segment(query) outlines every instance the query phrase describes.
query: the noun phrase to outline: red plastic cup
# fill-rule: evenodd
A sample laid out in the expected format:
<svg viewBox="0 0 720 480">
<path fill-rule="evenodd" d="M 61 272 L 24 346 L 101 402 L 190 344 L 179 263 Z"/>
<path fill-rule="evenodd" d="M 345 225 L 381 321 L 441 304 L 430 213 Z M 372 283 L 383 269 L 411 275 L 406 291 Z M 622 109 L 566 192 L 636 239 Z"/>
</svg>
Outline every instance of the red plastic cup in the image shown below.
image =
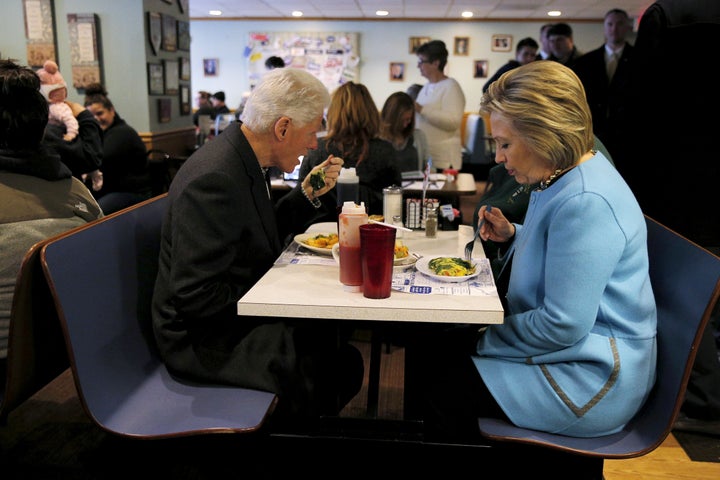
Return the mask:
<svg viewBox="0 0 720 480">
<path fill-rule="evenodd" d="M 363 275 L 363 295 L 368 298 L 379 299 L 390 297 L 391 292 L 394 256 L 394 249 L 396 233 L 396 229 L 378 224 L 364 224 L 359 227 L 361 240 L 361 260 Z"/>
</svg>

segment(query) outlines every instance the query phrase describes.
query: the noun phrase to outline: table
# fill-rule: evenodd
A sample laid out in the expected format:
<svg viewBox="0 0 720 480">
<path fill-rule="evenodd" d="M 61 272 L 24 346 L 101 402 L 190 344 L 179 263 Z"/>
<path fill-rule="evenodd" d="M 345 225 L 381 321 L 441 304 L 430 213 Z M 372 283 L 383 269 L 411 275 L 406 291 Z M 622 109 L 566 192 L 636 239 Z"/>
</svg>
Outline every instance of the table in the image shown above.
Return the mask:
<svg viewBox="0 0 720 480">
<path fill-rule="evenodd" d="M 337 265 L 293 264 L 276 264 L 237 302 L 238 315 L 274 317 L 290 317 L 314 319 L 330 319 L 344 321 L 393 322 L 425 322 L 438 324 L 501 324 L 505 313 L 498 295 L 480 296 L 461 295 L 415 294 L 392 291 L 391 296 L 385 299 L 367 299 L 360 293 L 351 293 L 342 289 Z M 473 237 L 472 227 L 463 225 L 456 231 L 438 231 L 436 238 L 427 238 L 423 231 L 403 232 L 403 242 L 408 246 L 410 251 L 424 256 L 463 255 L 465 244 Z M 377 335 L 373 333 L 372 338 L 368 393 L 368 414 L 376 416 L 379 390 L 381 343 Z M 312 225 L 308 230 L 323 233 L 337 230 L 334 223 Z M 481 241 L 476 241 L 473 257 L 484 257 Z"/>
<path fill-rule="evenodd" d="M 503 323 L 503 308 L 498 296 L 416 295 L 393 291 L 388 299 L 367 299 L 360 293 L 350 293 L 344 290 L 339 280 L 337 266 L 321 265 L 275 265 L 237 302 L 238 315 L 377 321 L 488 324 Z M 465 243 L 471 239 L 472 232 L 469 226 L 462 226 L 458 231 L 438 231 L 436 238 L 426 238 L 423 231 L 403 232 L 403 240 L 413 253 L 438 256 L 446 254 L 463 255 Z M 481 243 L 477 240 L 473 256 L 484 256 Z"/>
</svg>

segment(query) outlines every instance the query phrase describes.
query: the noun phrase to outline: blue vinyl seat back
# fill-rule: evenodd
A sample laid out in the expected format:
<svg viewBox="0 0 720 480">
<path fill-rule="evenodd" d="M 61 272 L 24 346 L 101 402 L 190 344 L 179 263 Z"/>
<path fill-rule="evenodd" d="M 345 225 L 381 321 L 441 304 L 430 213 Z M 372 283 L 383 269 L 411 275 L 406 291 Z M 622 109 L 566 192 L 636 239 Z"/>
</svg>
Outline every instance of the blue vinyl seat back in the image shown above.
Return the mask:
<svg viewBox="0 0 720 480">
<path fill-rule="evenodd" d="M 161 227 L 167 204 L 167 195 L 161 195 L 48 243 L 42 251 L 43 266 L 63 328 L 78 393 L 87 413 L 102 428 L 119 435 L 162 437 L 214 432 L 253 431 L 259 428 L 276 402 L 274 394 L 235 387 L 201 384 L 179 380 L 170 375 L 158 356 L 151 329 L 151 300 L 157 269 Z"/>
<path fill-rule="evenodd" d="M 479 418 L 479 427 L 484 436 L 492 439 L 532 444 L 603 458 L 631 458 L 649 453 L 660 445 L 670 432 L 684 399 L 688 380 L 702 334 L 720 294 L 720 258 L 650 218 L 647 218 L 650 275 L 658 311 L 658 358 L 656 383 L 646 403 L 622 431 L 615 434 L 592 438 L 575 438 L 515 427 L 507 422 L 489 418 Z"/>
</svg>

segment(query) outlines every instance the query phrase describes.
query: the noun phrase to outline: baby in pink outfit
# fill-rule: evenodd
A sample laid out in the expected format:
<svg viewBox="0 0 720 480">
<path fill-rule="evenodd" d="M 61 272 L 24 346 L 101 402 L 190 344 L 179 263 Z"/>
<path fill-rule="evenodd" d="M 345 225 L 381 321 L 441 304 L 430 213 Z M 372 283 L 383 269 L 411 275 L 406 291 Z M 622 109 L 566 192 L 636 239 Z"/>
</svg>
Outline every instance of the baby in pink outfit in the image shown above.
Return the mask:
<svg viewBox="0 0 720 480">
<path fill-rule="evenodd" d="M 78 122 L 72 112 L 70 106 L 65 103 L 67 96 L 67 86 L 63 78 L 58 69 L 58 65 L 53 60 L 47 60 L 37 74 L 41 81 L 41 92 L 49 102 L 50 106 L 49 120 L 51 123 L 65 125 L 66 132 L 63 138 L 67 141 L 71 141 L 78 135 L 79 127 Z"/>
</svg>

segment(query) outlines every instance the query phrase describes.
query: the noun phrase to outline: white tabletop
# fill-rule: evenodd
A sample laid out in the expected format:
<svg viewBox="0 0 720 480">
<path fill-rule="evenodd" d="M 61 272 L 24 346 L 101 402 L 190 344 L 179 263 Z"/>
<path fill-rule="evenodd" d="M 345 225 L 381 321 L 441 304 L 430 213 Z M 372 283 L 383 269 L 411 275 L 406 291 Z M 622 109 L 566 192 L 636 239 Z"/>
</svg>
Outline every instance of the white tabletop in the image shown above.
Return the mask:
<svg viewBox="0 0 720 480">
<path fill-rule="evenodd" d="M 497 324 L 503 322 L 503 308 L 498 296 L 445 295 L 435 294 L 424 295 L 392 291 L 391 296 L 385 299 L 367 299 L 360 293 L 345 292 L 340 282 L 338 267 L 334 265 L 290 264 L 273 266 L 237 304 L 238 315 L 382 321 L 483 324 Z M 403 240 L 411 251 L 423 255 L 462 255 L 465 243 L 472 238 L 471 226 L 461 226 L 459 231 L 439 231 L 436 238 L 426 238 L 424 231 L 403 232 Z M 477 240 L 473 257 L 483 256 L 482 244 Z M 317 231 L 316 227 L 307 231 Z"/>
</svg>

